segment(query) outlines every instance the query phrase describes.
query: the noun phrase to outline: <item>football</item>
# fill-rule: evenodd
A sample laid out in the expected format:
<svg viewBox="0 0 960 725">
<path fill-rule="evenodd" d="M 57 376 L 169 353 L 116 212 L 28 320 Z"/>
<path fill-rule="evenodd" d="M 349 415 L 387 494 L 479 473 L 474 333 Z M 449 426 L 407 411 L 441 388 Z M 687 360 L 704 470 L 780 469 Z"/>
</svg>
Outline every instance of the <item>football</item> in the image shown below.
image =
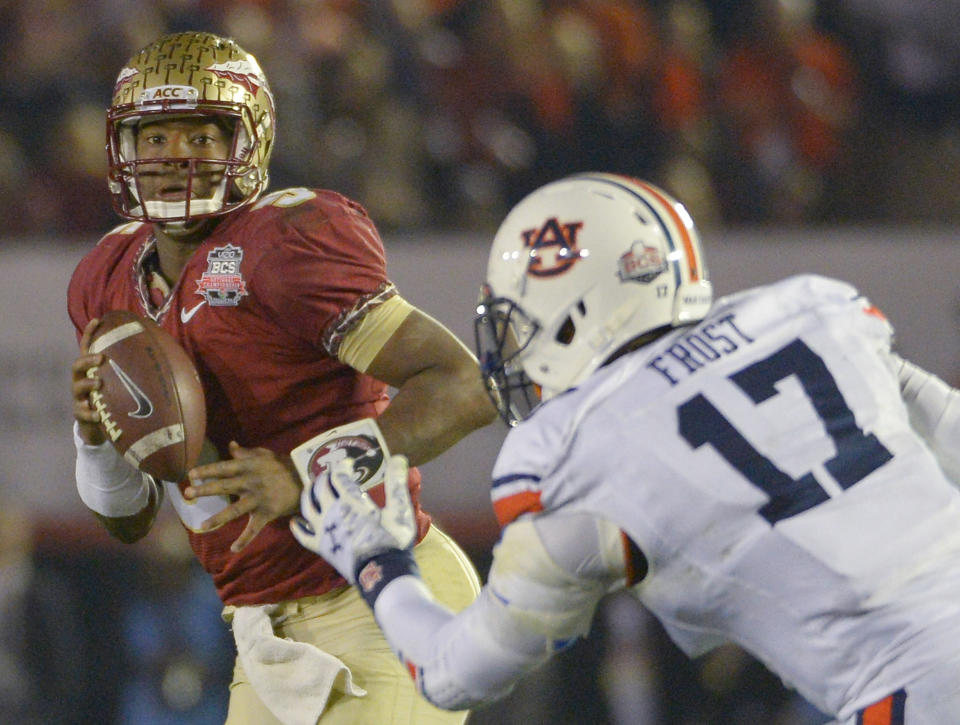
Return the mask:
<svg viewBox="0 0 960 725">
<path fill-rule="evenodd" d="M 170 334 L 153 321 L 128 311 L 114 310 L 102 315 L 89 349 L 90 353 L 102 353 L 106 358 L 98 370 L 102 386 L 91 394 L 91 403 L 99 413 L 101 427 L 114 446 L 132 465 L 161 480 L 179 482 L 196 463 L 203 445 L 206 423 L 206 405 L 198 373 L 186 352 Z"/>
</svg>

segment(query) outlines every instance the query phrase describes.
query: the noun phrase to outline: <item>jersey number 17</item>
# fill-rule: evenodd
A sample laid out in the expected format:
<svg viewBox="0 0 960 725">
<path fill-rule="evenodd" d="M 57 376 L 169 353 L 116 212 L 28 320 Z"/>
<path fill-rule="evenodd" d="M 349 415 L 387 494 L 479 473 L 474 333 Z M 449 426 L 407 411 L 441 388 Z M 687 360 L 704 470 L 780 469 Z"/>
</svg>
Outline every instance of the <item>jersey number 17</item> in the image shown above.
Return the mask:
<svg viewBox="0 0 960 725">
<path fill-rule="evenodd" d="M 792 375 L 797 379 L 835 445 L 836 454 L 824 463 L 824 467 L 843 489 L 849 488 L 889 461 L 893 454 L 872 434 L 866 434 L 857 424 L 852 412 L 823 360 L 800 339 L 796 339 L 764 359 L 759 360 L 729 377 L 757 405 L 777 394 L 776 383 Z M 766 493 L 770 500 L 757 511 L 771 524 L 803 512 L 827 500 L 830 496 L 810 471 L 795 480 L 754 448 L 751 444 L 705 396 L 698 394 L 678 407 L 679 433 L 695 450 L 707 443 L 752 484 Z"/>
</svg>

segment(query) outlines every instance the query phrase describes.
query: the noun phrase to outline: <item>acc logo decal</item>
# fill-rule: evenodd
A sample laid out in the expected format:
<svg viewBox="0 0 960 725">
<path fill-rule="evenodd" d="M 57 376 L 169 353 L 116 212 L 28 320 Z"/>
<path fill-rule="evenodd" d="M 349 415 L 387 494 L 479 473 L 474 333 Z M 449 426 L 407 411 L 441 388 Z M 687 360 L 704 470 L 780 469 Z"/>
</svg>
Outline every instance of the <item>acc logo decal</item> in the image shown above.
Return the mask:
<svg viewBox="0 0 960 725">
<path fill-rule="evenodd" d="M 658 248 L 646 245 L 639 241 L 633 243 L 629 251 L 622 255 L 618 261 L 618 275 L 621 281 L 636 281 L 647 284 L 668 269 L 668 263 Z"/>
<path fill-rule="evenodd" d="M 524 245 L 530 249 L 530 259 L 526 273 L 533 276 L 552 276 L 561 274 L 571 268 L 584 255 L 577 247 L 577 236 L 584 222 L 574 222 L 562 224 L 555 217 L 549 219 L 538 229 L 532 229 L 522 232 Z"/>
<path fill-rule="evenodd" d="M 199 93 L 197 89 L 191 86 L 175 85 L 162 85 L 149 88 L 142 91 L 138 100 L 139 105 L 154 103 L 160 103 L 164 101 L 183 101 L 192 103 L 196 103 L 198 99 Z"/>
<path fill-rule="evenodd" d="M 383 451 L 374 437 L 363 435 L 339 437 L 318 448 L 311 456 L 307 466 L 311 481 L 315 479 L 338 462 L 351 457 L 354 461 L 355 483 L 362 488 L 380 469 L 384 461 Z"/>
<path fill-rule="evenodd" d="M 243 256 L 243 249 L 228 243 L 226 246 L 214 248 L 207 256 L 208 267 L 200 279 L 196 281 L 198 288 L 196 293 L 202 295 L 211 306 L 239 306 L 240 299 L 248 294 L 245 282 L 240 272 L 240 267 Z"/>
</svg>

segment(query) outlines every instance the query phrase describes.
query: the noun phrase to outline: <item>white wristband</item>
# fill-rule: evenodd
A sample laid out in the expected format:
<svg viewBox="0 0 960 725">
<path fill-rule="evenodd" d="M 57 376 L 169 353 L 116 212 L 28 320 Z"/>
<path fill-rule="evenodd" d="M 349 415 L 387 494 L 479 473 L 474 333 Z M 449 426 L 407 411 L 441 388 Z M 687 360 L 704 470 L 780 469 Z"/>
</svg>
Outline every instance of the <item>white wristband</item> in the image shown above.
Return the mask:
<svg viewBox="0 0 960 725">
<path fill-rule="evenodd" d="M 357 477 L 356 482 L 363 492 L 383 482 L 389 453 L 385 440 L 375 419 L 365 418 L 323 432 L 293 449 L 290 455 L 305 487 L 311 485 L 314 479 L 335 463 L 346 458 L 353 458 Z"/>
<path fill-rule="evenodd" d="M 84 504 L 93 511 L 109 518 L 116 518 L 136 515 L 148 505 L 151 485 L 155 485 L 148 476 L 130 465 L 109 442 L 98 445 L 87 445 L 79 435 L 78 426 L 75 422 L 73 434 L 77 454 L 75 474 L 78 493 Z"/>
</svg>

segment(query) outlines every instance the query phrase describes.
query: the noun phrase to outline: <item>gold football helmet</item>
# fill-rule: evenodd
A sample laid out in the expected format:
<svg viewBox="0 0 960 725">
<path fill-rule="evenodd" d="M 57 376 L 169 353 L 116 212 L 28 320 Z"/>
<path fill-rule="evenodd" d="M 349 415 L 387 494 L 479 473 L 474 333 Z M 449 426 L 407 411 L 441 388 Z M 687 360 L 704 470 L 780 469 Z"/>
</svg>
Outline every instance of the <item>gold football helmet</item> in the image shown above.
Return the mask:
<svg viewBox="0 0 960 725">
<path fill-rule="evenodd" d="M 269 161 L 275 132 L 275 107 L 267 80 L 256 59 L 233 40 L 202 32 L 185 32 L 163 36 L 136 53 L 119 73 L 107 117 L 108 182 L 116 211 L 125 218 L 155 222 L 180 222 L 230 213 L 255 201 L 267 186 Z M 137 159 L 136 136 L 143 122 L 160 118 L 208 117 L 232 130 L 233 138 L 227 158 L 220 160 L 191 158 Z M 187 192 L 183 201 L 145 200 L 140 180 L 145 165 L 161 163 L 187 167 Z M 209 198 L 196 198 L 190 193 L 199 168 L 208 169 L 215 167 L 218 180 Z"/>
</svg>

